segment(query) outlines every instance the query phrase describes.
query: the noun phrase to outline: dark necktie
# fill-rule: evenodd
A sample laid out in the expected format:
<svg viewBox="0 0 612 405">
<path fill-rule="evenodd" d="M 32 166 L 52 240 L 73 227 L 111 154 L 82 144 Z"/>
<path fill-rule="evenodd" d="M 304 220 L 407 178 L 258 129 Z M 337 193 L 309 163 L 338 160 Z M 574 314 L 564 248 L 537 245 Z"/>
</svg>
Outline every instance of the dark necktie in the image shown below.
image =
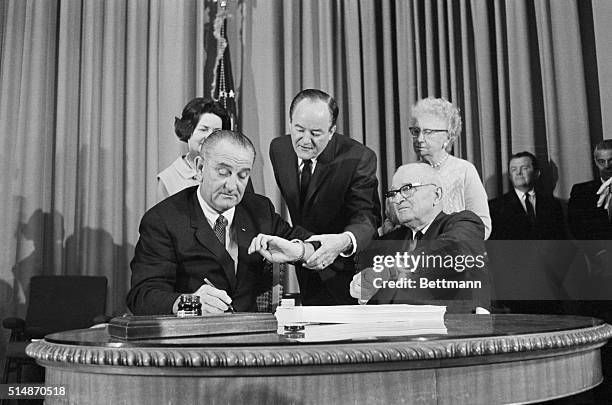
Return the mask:
<svg viewBox="0 0 612 405">
<path fill-rule="evenodd" d="M 303 166 L 300 179 L 300 201 L 303 205 L 305 199 L 311 178 L 312 177 L 311 168 L 312 161 L 308 159 L 303 161 Z"/>
<path fill-rule="evenodd" d="M 421 240 L 423 236 L 423 233 L 421 231 L 417 231 L 413 236 L 413 240 Z"/>
<path fill-rule="evenodd" d="M 216 236 L 222 245 L 223 246 L 225 247 L 225 230 L 228 223 L 227 219 L 222 215 L 220 215 L 217 219 L 214 226 L 214 232 Z"/>
<path fill-rule="evenodd" d="M 529 220 L 531 224 L 535 223 L 535 212 L 533 207 L 530 201 L 530 193 L 526 193 L 524 194 L 525 202 L 525 206 Z"/>
</svg>

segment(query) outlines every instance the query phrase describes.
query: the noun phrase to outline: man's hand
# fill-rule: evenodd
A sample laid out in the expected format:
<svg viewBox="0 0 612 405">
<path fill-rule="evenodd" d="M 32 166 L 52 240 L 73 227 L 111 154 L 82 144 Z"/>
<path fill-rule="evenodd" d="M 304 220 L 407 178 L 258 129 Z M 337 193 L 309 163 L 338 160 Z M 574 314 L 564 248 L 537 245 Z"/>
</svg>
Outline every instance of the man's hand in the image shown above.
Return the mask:
<svg viewBox="0 0 612 405">
<path fill-rule="evenodd" d="M 304 244 L 294 243 L 283 238 L 271 235 L 259 234 L 252 241 L 248 249 L 248 253 L 251 254 L 257 252 L 268 261 L 275 263 L 280 263 L 293 262 L 299 259 L 306 248 Z"/>
<path fill-rule="evenodd" d="M 359 273 L 355 274 L 350 284 L 350 295 L 354 298 L 358 299 L 358 304 L 365 304 L 374 296 L 379 289 L 374 284 L 380 286 L 382 281 L 388 281 L 390 277 L 389 270 L 385 269 L 381 272 L 376 272 L 371 268 L 366 268 Z M 380 279 L 379 280 L 375 282 L 376 279 Z"/>
<path fill-rule="evenodd" d="M 202 304 L 202 313 L 221 313 L 226 311 L 229 307 L 228 305 L 233 301 L 224 290 L 220 290 L 204 283 L 198 290 L 191 294 L 199 296 Z M 175 315 L 178 311 L 178 303 L 181 297 L 178 297 L 173 306 L 173 312 Z"/>
<path fill-rule="evenodd" d="M 340 253 L 347 249 L 351 242 L 351 238 L 345 233 L 341 234 L 330 234 L 314 235 L 307 239 L 306 242 L 319 241 L 321 245 L 308 259 L 304 266 L 305 267 L 311 269 L 320 270 L 330 265 Z"/>
<path fill-rule="evenodd" d="M 605 181 L 598 190 L 597 193 L 599 197 L 597 204 L 598 207 L 602 207 L 607 209 L 612 202 L 612 177 Z"/>
</svg>

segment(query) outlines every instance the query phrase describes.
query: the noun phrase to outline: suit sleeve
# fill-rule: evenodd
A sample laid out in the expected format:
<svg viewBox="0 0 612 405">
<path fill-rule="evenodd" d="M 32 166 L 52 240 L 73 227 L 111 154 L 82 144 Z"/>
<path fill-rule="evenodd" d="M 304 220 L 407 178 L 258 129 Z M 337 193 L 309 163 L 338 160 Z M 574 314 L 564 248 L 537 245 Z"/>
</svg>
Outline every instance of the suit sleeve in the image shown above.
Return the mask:
<svg viewBox="0 0 612 405">
<path fill-rule="evenodd" d="M 471 213 L 468 215 L 464 212 L 467 215 L 462 215 L 456 219 L 434 240 L 423 240 L 418 243 L 423 245 L 422 249 L 416 248 L 419 253 L 432 256 L 442 256 L 481 255 L 485 253 L 484 236 L 485 229 L 484 225 L 480 219 Z M 419 269 L 417 272 L 421 271 L 423 276 L 427 275 L 432 276 L 429 269 Z M 439 276 L 447 273 L 440 273 Z M 433 270 L 438 272 L 438 269 Z"/>
<path fill-rule="evenodd" d="M 434 240 L 420 240 L 410 256 L 419 263 L 411 262 L 408 268 L 400 267 L 391 268 L 391 280 L 401 275 L 415 281 L 416 288 L 398 288 L 392 289 L 383 294 L 391 294 L 391 298 L 383 299 L 384 304 L 388 301 L 397 303 L 426 301 L 430 300 L 453 301 L 469 301 L 472 308 L 479 306 L 486 308 L 490 306 L 490 282 L 486 267 L 486 254 L 484 244 L 484 226 L 481 220 L 473 212 L 463 211 L 446 220 L 440 227 L 440 232 Z M 479 288 L 428 287 L 423 288 L 419 286 L 423 278 L 429 282 L 446 281 L 480 281 Z M 400 247 L 407 241 L 399 239 L 396 244 L 387 246 L 387 252 L 401 252 Z"/>
<path fill-rule="evenodd" d="M 357 252 L 361 251 L 367 247 L 376 234 L 377 230 L 381 223 L 381 208 L 378 193 L 378 181 L 376 175 L 377 159 L 373 151 L 366 149 L 362 155 L 351 180 L 350 190 L 348 194 L 345 198 L 346 203 L 345 208 L 349 213 L 349 222 L 344 230 L 352 232 L 355 237 L 357 244 Z"/>
<path fill-rule="evenodd" d="M 484 303 L 488 302 L 489 290 L 489 279 L 486 269 L 486 253 L 484 241 L 485 228 L 480 218 L 472 213 L 463 211 L 465 215 L 457 216 L 435 240 L 423 240 L 418 243 L 423 247 L 417 245 L 416 254 L 425 257 L 442 257 L 446 261 L 449 256 L 453 258 L 454 267 L 439 266 L 439 262 L 428 266 L 421 266 L 415 271 L 415 276 L 431 279 L 462 280 L 480 280 L 485 288 L 477 292 L 478 301 Z M 470 267 L 465 261 L 469 257 L 475 258 L 474 262 Z M 434 288 L 431 292 L 435 295 L 438 291 Z"/>
<path fill-rule="evenodd" d="M 132 275 L 131 280 L 131 288 L 127 296 L 127 306 L 136 315 L 171 314 L 173 304 L 180 294 L 175 291 L 177 261 L 171 237 L 164 221 L 153 211 L 148 211 L 142 219 L 139 230 L 140 237 L 135 249 L 135 254 L 131 264 Z"/>
</svg>

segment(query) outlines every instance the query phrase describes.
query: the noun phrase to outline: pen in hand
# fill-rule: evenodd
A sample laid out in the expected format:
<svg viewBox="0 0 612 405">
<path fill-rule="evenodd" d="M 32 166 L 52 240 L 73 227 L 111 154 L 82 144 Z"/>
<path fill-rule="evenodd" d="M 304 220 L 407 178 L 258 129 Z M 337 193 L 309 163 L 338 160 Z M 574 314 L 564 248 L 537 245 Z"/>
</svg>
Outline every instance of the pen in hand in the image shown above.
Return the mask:
<svg viewBox="0 0 612 405">
<path fill-rule="evenodd" d="M 204 278 L 204 282 L 208 285 L 216 289 L 217 289 L 212 282 L 211 282 L 206 278 Z M 235 313 L 235 311 L 231 303 L 229 303 L 228 306 L 231 313 Z"/>
</svg>

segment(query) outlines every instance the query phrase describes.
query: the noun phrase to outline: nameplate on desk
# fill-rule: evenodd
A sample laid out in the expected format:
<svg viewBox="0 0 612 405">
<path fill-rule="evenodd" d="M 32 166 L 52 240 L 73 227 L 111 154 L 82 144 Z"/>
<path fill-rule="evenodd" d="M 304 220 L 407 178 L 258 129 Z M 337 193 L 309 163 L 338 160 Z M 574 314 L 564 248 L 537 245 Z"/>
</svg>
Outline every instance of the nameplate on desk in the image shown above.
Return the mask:
<svg viewBox="0 0 612 405">
<path fill-rule="evenodd" d="M 187 337 L 196 336 L 205 336 L 231 334 L 241 334 L 267 332 L 275 332 L 277 328 L 277 322 L 273 314 L 265 313 L 224 313 L 222 314 L 210 314 L 199 316 L 182 318 L 170 315 L 164 316 L 132 316 L 114 317 L 109 323 L 108 330 L 111 337 L 126 340 Z"/>
</svg>

